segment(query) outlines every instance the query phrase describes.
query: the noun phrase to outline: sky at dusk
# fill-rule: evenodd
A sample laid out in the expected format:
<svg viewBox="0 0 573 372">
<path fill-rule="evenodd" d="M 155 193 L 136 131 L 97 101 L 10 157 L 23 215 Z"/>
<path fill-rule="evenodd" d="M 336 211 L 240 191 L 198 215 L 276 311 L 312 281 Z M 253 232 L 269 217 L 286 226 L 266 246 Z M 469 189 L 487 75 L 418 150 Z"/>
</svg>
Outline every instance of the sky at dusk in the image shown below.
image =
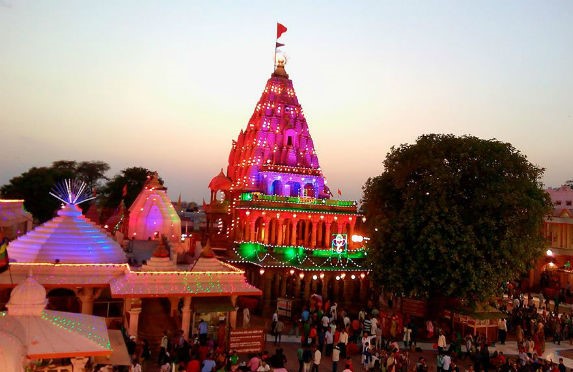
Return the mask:
<svg viewBox="0 0 573 372">
<path fill-rule="evenodd" d="M 171 199 L 208 200 L 210 179 L 226 166 L 232 141 L 245 128 L 272 70 L 277 20 L 289 28 L 281 39 L 289 62 L 286 67 L 306 116 L 322 169 L 332 190 L 342 189 L 342 199 L 359 200 L 365 179 L 381 174 L 384 157 L 392 146 L 414 142 L 419 135 L 430 133 L 468 134 L 510 142 L 533 163 L 545 169 L 544 185 L 556 186 L 573 177 L 573 1 L 134 1 L 0 0 L 0 126 L 1 130 L 0 185 L 34 166 L 48 166 L 55 160 L 104 161 L 111 165 L 110 177 L 127 167 L 140 166 L 157 171 L 165 181 Z"/>
</svg>

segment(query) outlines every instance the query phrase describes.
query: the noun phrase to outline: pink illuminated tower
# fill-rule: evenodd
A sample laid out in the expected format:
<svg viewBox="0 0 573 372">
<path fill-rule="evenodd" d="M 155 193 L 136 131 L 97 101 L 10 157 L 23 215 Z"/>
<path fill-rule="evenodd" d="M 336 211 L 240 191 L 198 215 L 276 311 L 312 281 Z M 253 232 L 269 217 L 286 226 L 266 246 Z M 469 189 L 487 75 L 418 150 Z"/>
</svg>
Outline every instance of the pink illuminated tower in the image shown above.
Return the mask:
<svg viewBox="0 0 573 372">
<path fill-rule="evenodd" d="M 230 151 L 226 176 L 222 171 L 210 182 L 211 198 L 206 208 L 209 237 L 216 251 L 231 262 L 246 268 L 248 280 L 262 289 L 266 307 L 271 306 L 272 298 L 285 297 L 307 301 L 313 293 L 337 302 L 352 298 L 352 292 L 366 298 L 368 287 L 368 270 L 364 263 L 366 252 L 359 229 L 363 216 L 359 214 L 356 201 L 334 200 L 322 172 L 308 125 L 283 61 L 279 60 L 265 87 L 246 128 L 240 132 Z"/>
</svg>

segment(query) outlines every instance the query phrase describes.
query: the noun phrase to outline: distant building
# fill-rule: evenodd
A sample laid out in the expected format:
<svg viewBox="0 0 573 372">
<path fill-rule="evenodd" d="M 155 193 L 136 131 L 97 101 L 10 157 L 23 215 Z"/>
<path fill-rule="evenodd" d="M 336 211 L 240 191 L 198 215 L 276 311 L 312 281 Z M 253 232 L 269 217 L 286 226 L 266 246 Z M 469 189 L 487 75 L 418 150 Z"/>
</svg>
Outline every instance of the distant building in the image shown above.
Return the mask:
<svg viewBox="0 0 573 372">
<path fill-rule="evenodd" d="M 550 188 L 546 190 L 550 197 L 553 205 L 553 209 L 551 215 L 546 217 L 543 223 L 542 230 L 544 236 L 546 240 L 545 247 L 545 253 L 541 259 L 536 263 L 536 269 L 531 271 L 529 281 L 530 286 L 536 287 L 538 285 L 545 289 L 546 294 L 553 296 L 554 292 L 561 288 L 565 289 L 568 284 L 573 287 L 573 273 L 571 266 L 571 262 L 573 262 L 573 189 L 566 185 L 556 188 Z"/>
<path fill-rule="evenodd" d="M 358 211 L 357 201 L 335 200 L 320 167 L 317 153 L 302 109 L 283 63 L 279 63 L 267 83 L 245 130 L 241 130 L 230 151 L 226 175 L 222 170 L 210 182 L 211 197 L 206 209 L 209 237 L 215 251 L 227 257 L 228 262 L 245 267 L 250 282 L 263 289 L 263 297 L 266 307 L 277 297 L 287 297 L 307 302 L 313 293 L 337 302 L 366 299 L 368 287 L 368 269 L 365 265 L 366 251 L 360 229 L 363 217 Z"/>
<path fill-rule="evenodd" d="M 33 218 L 31 214 L 24 209 L 24 200 L 14 200 L 0 199 L 0 238 L 5 237 L 11 240 L 19 236 L 26 234 L 32 228 Z"/>
</svg>

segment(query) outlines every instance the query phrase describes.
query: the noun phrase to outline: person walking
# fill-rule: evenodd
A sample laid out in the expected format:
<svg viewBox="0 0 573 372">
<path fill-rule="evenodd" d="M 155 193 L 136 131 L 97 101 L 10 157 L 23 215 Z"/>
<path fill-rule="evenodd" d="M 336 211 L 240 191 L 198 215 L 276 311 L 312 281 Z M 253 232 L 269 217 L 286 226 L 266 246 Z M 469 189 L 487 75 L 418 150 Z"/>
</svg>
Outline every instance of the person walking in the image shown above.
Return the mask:
<svg viewBox="0 0 573 372">
<path fill-rule="evenodd" d="M 312 366 L 311 372 L 318 372 L 321 361 L 322 354 L 320 350 L 318 349 L 316 345 L 313 345 L 312 347 L 313 351 L 313 355 Z"/>
<path fill-rule="evenodd" d="M 505 319 L 503 318 L 502 318 L 498 320 L 498 331 L 500 344 L 504 346 L 505 342 L 507 334 L 507 324 Z"/>
<path fill-rule="evenodd" d="M 340 347 L 337 345 L 333 347 L 332 354 L 332 372 L 337 372 L 337 369 L 338 363 L 340 359 Z"/>
<path fill-rule="evenodd" d="M 275 337 L 274 344 L 275 346 L 279 346 L 281 344 L 281 340 L 282 334 L 284 330 L 284 323 L 282 320 L 278 319 L 275 324 L 274 329 L 274 339 Z"/>
</svg>

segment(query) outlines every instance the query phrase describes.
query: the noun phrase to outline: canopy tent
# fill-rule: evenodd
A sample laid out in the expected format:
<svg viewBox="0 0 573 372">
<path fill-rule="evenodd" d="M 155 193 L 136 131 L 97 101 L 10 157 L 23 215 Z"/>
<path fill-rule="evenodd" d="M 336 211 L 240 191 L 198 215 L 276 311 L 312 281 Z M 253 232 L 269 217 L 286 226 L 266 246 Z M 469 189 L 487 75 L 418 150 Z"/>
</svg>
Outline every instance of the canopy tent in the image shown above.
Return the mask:
<svg viewBox="0 0 573 372">
<path fill-rule="evenodd" d="M 26 356 L 31 359 L 64 358 L 78 356 L 110 355 L 112 350 L 105 322 L 105 318 L 82 314 L 44 310 L 40 316 L 16 316 L 10 315 L 5 312 L 0 313 L 0 330 L 14 336 L 22 342 L 26 349 Z"/>
</svg>

